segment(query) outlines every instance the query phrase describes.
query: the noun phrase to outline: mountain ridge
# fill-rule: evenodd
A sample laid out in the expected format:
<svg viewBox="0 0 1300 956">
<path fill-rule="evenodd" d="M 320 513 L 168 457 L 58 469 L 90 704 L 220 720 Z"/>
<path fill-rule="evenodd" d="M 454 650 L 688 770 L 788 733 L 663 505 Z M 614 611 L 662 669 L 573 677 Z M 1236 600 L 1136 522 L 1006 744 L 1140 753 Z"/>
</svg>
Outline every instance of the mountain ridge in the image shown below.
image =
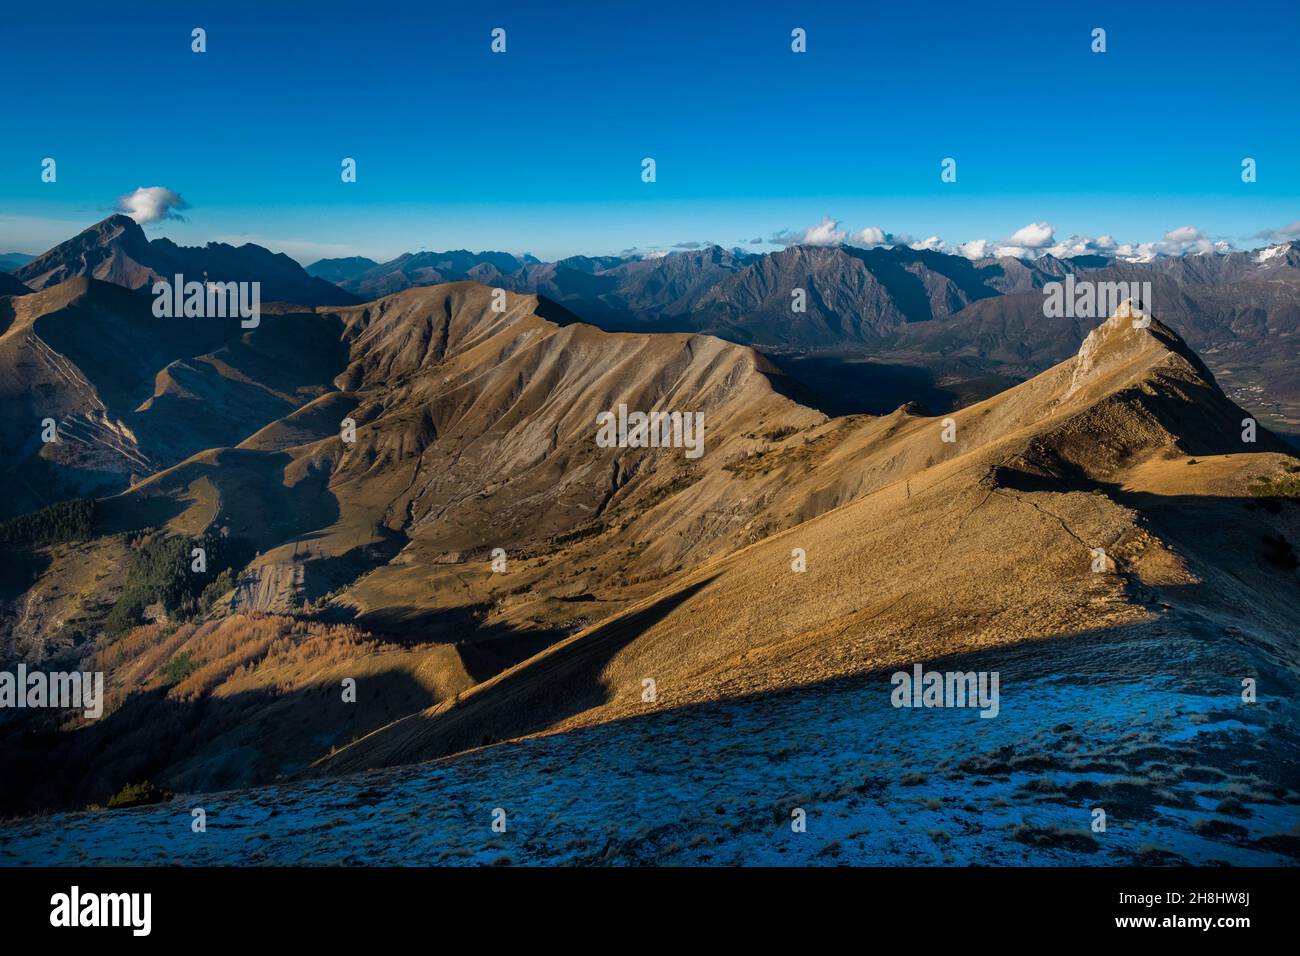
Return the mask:
<svg viewBox="0 0 1300 956">
<path fill-rule="evenodd" d="M 1242 453 L 1240 414 L 1193 352 L 1167 327 L 1134 328 L 1130 315 L 1118 314 L 1092 331 L 1077 356 L 1006 393 L 953 415 L 962 451 L 875 487 L 829 511 L 685 573 L 654 594 L 450 700 L 381 728 L 319 761 L 308 775 L 348 773 L 446 756 L 474 746 L 482 734 L 495 741 L 555 733 L 626 719 L 646 709 L 640 698 L 641 676 L 653 675 L 665 706 L 678 709 L 741 694 L 766 693 L 1051 634 L 1088 626 L 1167 628 L 1182 615 L 1197 616 L 1207 596 L 1178 597 L 1180 586 L 1206 578 L 1205 554 L 1194 549 L 1197 532 L 1159 506 L 1135 507 L 1150 467 L 1196 468 L 1191 453 L 1214 456 L 1215 470 Z M 1252 475 L 1289 459 L 1287 447 L 1263 432 L 1231 485 L 1240 493 Z M 1231 589 L 1246 584 L 1277 620 L 1286 619 L 1285 598 L 1268 594 L 1270 573 L 1253 567 L 1241 581 L 1216 581 L 1232 607 Z M 938 444 L 939 421 L 921 419 L 894 437 L 894 442 Z M 923 532 L 925 514 L 959 515 L 960 534 Z M 782 571 L 794 544 L 807 552 L 808 576 Z M 888 567 L 875 571 L 852 557 L 858 548 L 890 555 Z M 744 609 L 759 601 L 778 619 L 757 623 Z M 945 586 L 930 592 L 924 584 L 938 573 Z M 1111 573 L 1094 573 L 1099 552 Z M 1282 624 L 1267 639 L 1286 642 Z M 999 548 L 979 550 L 979 541 L 998 541 Z M 973 549 L 982 555 L 973 564 L 964 555 Z M 1252 529 L 1269 526 L 1256 515 Z M 955 631 L 953 604 L 961 606 Z"/>
<path fill-rule="evenodd" d="M 357 301 L 354 296 L 321 279 L 308 275 L 297 262 L 282 253 L 277 254 L 251 243 L 236 247 L 213 241 L 202 247 L 181 247 L 165 237 L 149 241 L 141 227 L 128 216 L 115 213 L 18 268 L 13 275 L 38 291 L 84 275 L 133 289 L 148 286 L 159 280 L 171 282 L 176 274 L 186 275 L 188 281 L 257 281 L 263 284 L 262 299 L 290 301 L 302 304 L 341 304 Z"/>
</svg>

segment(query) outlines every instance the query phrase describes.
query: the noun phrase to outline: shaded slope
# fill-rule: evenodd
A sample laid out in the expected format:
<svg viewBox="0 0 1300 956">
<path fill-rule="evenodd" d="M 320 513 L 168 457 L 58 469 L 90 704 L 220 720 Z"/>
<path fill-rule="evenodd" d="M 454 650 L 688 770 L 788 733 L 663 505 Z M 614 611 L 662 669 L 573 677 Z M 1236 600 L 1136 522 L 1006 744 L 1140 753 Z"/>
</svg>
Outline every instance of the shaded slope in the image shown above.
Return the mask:
<svg viewBox="0 0 1300 956">
<path fill-rule="evenodd" d="M 3 512 L 19 513 L 63 497 L 117 492 L 137 480 L 205 448 L 235 443 L 329 389 L 346 362 L 340 327 L 321 317 L 267 312 L 257 329 L 242 330 L 237 319 L 154 318 L 149 297 L 114 284 L 83 277 L 8 302 L 10 320 L 0 338 L 0 429 L 13 451 L 4 465 L 4 481 L 14 489 Z M 41 422 L 50 417 L 58 423 L 59 442 L 41 443 Z"/>
<path fill-rule="evenodd" d="M 30 294 L 33 290 L 20 280 L 6 272 L 0 272 L 0 297 L 9 296 L 18 296 Z"/>
</svg>

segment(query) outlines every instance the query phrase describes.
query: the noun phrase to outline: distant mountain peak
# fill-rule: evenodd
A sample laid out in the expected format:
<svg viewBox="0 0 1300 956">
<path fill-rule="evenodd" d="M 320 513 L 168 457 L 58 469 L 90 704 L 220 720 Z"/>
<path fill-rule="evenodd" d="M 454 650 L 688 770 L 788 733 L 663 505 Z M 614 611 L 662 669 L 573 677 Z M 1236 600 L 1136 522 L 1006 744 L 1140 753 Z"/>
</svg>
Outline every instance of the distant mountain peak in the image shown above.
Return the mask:
<svg viewBox="0 0 1300 956">
<path fill-rule="evenodd" d="M 150 242 L 140 225 L 130 217 L 116 212 L 16 269 L 14 275 L 36 291 L 85 275 L 134 290 L 179 273 L 219 281 L 256 281 L 262 284 L 262 301 L 286 301 L 308 306 L 348 304 L 356 298 L 325 280 L 308 275 L 296 261 L 282 253 L 274 253 L 251 242 L 238 247 L 212 241 L 203 247 L 184 247 L 163 236 Z"/>
<path fill-rule="evenodd" d="M 1263 264 L 1273 261 L 1283 261 L 1293 254 L 1300 250 L 1300 239 L 1275 244 L 1255 251 L 1253 258 L 1256 263 Z"/>
<path fill-rule="evenodd" d="M 1212 374 L 1197 355 L 1175 331 L 1125 300 L 1116 310 L 1112 316 L 1090 331 L 1083 341 L 1076 355 L 1067 397 L 1081 390 L 1090 383 L 1100 381 L 1119 369 L 1131 367 L 1133 363 L 1140 362 L 1150 367 L 1170 361 L 1187 370 L 1190 376 L 1223 398 Z"/>
<path fill-rule="evenodd" d="M 121 242 L 131 249 L 141 248 L 148 245 L 149 241 L 142 227 L 132 217 L 119 213 L 114 213 L 84 230 L 71 241 L 76 241 L 83 238 L 88 241 L 94 241 L 102 244 L 117 241 Z"/>
<path fill-rule="evenodd" d="M 94 237 L 103 243 L 120 239 L 133 245 L 144 245 L 149 241 L 142 227 L 133 219 L 125 214 L 115 213 L 87 228 L 77 237 Z"/>
</svg>

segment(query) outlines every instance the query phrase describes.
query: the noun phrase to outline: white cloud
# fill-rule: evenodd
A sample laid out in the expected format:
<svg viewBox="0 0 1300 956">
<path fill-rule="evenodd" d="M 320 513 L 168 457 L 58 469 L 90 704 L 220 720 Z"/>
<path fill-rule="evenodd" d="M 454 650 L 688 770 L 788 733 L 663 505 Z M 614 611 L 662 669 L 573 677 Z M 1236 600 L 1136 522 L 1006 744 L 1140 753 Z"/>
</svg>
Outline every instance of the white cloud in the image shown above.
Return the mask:
<svg viewBox="0 0 1300 956">
<path fill-rule="evenodd" d="M 886 232 L 881 227 L 871 226 L 854 233 L 850 238 L 853 245 L 865 248 L 870 248 L 891 243 L 893 239 L 892 235 Z"/>
<path fill-rule="evenodd" d="M 1098 255 L 1123 258 L 1132 258 L 1139 255 L 1138 247 L 1132 244 L 1120 244 L 1110 234 L 1094 237 L 1079 235 L 1072 235 L 1067 239 L 1058 241 L 1041 252 L 1061 259 L 1089 255 Z"/>
<path fill-rule="evenodd" d="M 1273 242 L 1287 242 L 1293 240 L 1300 239 L 1300 219 L 1277 229 L 1263 230 L 1255 234 L 1252 238 L 1267 240 Z"/>
<path fill-rule="evenodd" d="M 839 221 L 827 216 L 819 223 L 810 227 L 805 231 L 802 241 L 805 245 L 826 246 L 840 244 L 847 238 L 847 233 L 841 230 Z"/>
<path fill-rule="evenodd" d="M 1143 243 L 1121 243 L 1110 235 L 1091 236 L 1075 234 L 1066 239 L 1056 239 L 1054 226 L 1048 221 L 1030 222 L 1002 240 L 972 239 L 954 245 L 944 242 L 937 234 L 919 240 L 906 233 L 891 233 L 879 226 L 868 226 L 851 233 L 842 228 L 839 220 L 827 215 L 822 221 L 802 231 L 784 230 L 772 236 L 769 242 L 785 246 L 802 245 L 830 246 L 845 243 L 862 248 L 906 246 L 916 250 L 940 251 L 974 260 L 995 256 L 1031 260 L 1050 255 L 1060 258 L 1095 255 L 1138 261 L 1147 261 L 1158 256 L 1176 256 L 1232 252 L 1234 247 L 1227 240 L 1210 238 L 1192 224 L 1169 230 L 1159 241 Z M 1277 242 L 1300 237 L 1299 221 L 1282 228 L 1258 233 L 1256 238 L 1274 238 Z"/>
<path fill-rule="evenodd" d="M 1026 225 L 1011 235 L 1004 243 L 1008 246 L 1032 249 L 1044 248 L 1052 245 L 1054 238 L 1054 227 L 1048 222 L 1038 222 Z"/>
<path fill-rule="evenodd" d="M 993 251 L 996 256 L 1008 256 L 1025 259 L 1034 259 L 1046 255 L 1065 258 L 1087 255 L 1100 255 L 1133 261 L 1148 261 L 1160 256 L 1178 256 L 1230 252 L 1234 247 L 1225 240 L 1215 240 L 1208 237 L 1198 228 L 1192 225 L 1180 226 L 1165 233 L 1161 240 L 1138 244 L 1118 242 L 1113 236 L 1105 235 L 1094 237 L 1075 234 L 1064 240 L 1057 240 L 1049 223 L 1031 223 L 997 245 Z"/>
<path fill-rule="evenodd" d="M 179 211 L 189 207 L 181 195 L 164 186 L 139 187 L 132 193 L 120 197 L 118 201 L 118 211 L 129 216 L 141 225 L 171 219 L 184 220 Z"/>
<path fill-rule="evenodd" d="M 821 222 L 809 227 L 801 233 L 788 229 L 784 229 L 776 233 L 769 239 L 770 243 L 788 247 L 798 245 L 829 246 L 841 244 L 848 238 L 848 233 L 840 229 L 840 221 L 826 215 Z"/>
<path fill-rule="evenodd" d="M 915 241 L 910 241 L 906 244 L 912 248 L 918 250 L 943 251 L 944 247 L 943 240 L 937 236 L 932 236 L 923 240 Z"/>
<path fill-rule="evenodd" d="M 870 226 L 862 229 L 850 235 L 848 241 L 851 245 L 861 248 L 893 247 L 906 246 L 914 248 L 940 248 L 936 243 L 941 243 L 938 237 L 931 237 L 925 240 L 917 241 L 911 235 L 904 233 L 892 233 L 878 226 Z"/>
<path fill-rule="evenodd" d="M 1164 237 L 1165 240 L 1173 243 L 1184 244 L 1204 239 L 1203 232 L 1194 226 L 1188 225 L 1175 228 L 1166 233 Z"/>
<path fill-rule="evenodd" d="M 1227 240 L 1212 240 L 1195 226 L 1182 226 L 1165 233 L 1161 240 L 1137 244 L 1117 242 L 1111 235 L 1092 237 L 1075 235 L 1040 251 L 1060 258 L 1067 258 L 1085 255 L 1101 255 L 1133 261 L 1147 261 L 1162 256 L 1176 257 L 1180 256 L 1232 252 L 1234 247 Z"/>
<path fill-rule="evenodd" d="M 1171 230 L 1165 234 L 1162 240 L 1138 245 L 1135 258 L 1146 260 L 1159 256 L 1181 256 L 1231 252 L 1233 247 L 1225 240 L 1213 240 L 1208 237 L 1196 226 L 1186 225 Z"/>
<path fill-rule="evenodd" d="M 999 241 L 994 250 L 994 255 L 1001 257 L 1006 256 L 1021 258 L 1035 258 L 1044 254 L 1054 242 L 1054 228 L 1049 222 L 1031 222 L 1022 227 L 1007 238 Z"/>
<path fill-rule="evenodd" d="M 992 243 L 988 240 L 981 239 L 977 240 L 971 240 L 960 244 L 956 250 L 957 254 L 969 259 L 974 260 L 985 258 L 991 254 L 991 249 Z"/>
<path fill-rule="evenodd" d="M 1085 255 L 1104 254 L 1112 254 L 1117 246 L 1115 240 L 1109 236 L 1091 237 L 1079 235 L 1072 235 L 1067 239 L 1057 242 L 1046 250 L 1047 254 L 1062 258 Z"/>
<path fill-rule="evenodd" d="M 994 255 L 998 257 L 1033 258 L 1041 254 L 1039 250 L 1032 250 L 1026 247 L 1018 246 L 999 245 L 994 248 Z"/>
</svg>

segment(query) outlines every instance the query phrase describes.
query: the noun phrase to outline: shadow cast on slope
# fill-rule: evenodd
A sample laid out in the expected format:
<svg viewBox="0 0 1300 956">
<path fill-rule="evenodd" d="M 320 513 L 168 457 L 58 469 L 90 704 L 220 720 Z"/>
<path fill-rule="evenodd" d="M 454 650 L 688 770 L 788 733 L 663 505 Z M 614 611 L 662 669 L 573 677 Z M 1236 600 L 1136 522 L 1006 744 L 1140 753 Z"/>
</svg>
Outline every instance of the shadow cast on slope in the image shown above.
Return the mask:
<svg viewBox="0 0 1300 956">
<path fill-rule="evenodd" d="M 265 784 L 325 756 L 331 749 L 440 703 L 425 687 L 404 673 L 387 673 L 377 677 L 357 676 L 356 704 L 344 703 L 339 685 L 320 684 L 281 694 L 271 689 L 181 700 L 169 697 L 165 688 L 132 693 L 118 709 L 68 732 L 55 729 L 51 711 L 30 711 L 0 724 L 0 814 L 18 814 L 104 803 L 127 784 L 149 780 L 168 788 L 197 792 Z M 538 686 L 531 673 L 504 676 L 504 692 L 518 699 L 510 719 L 482 728 L 466 728 L 468 743 L 458 749 L 527 731 L 529 700 L 562 693 L 574 713 L 603 702 L 606 695 L 597 677 L 612 654 L 708 582 L 701 582 L 597 634 L 577 648 L 578 666 L 569 658 L 563 680 Z M 496 635 L 456 646 L 467 669 L 486 676 L 512 657 L 528 656 L 533 647 L 502 647 L 503 637 Z"/>
<path fill-rule="evenodd" d="M 842 863 L 1106 864 L 1260 863 L 1259 856 L 1300 858 L 1300 838 L 1286 831 L 1300 785 L 1294 681 L 1278 685 L 1253 709 L 1236 702 L 1236 677 L 1252 668 L 1250 647 L 1228 638 L 1171 642 L 1158 626 L 1138 623 L 923 661 L 926 671 L 1001 673 L 1001 710 L 994 720 L 968 710 L 893 707 L 890 667 L 849 678 L 677 707 L 648 706 L 645 713 L 519 744 L 505 743 L 439 765 L 261 791 L 220 794 L 210 805 L 257 822 L 208 862 L 270 862 L 256 838 L 299 864 L 348 860 L 421 865 L 484 846 L 460 811 L 502 805 L 511 809 L 514 861 L 611 864 L 815 862 Z M 178 802 L 122 819 L 140 834 L 187 824 L 187 802 Z M 114 861 L 185 862 L 189 850 L 163 838 L 161 847 L 121 844 Z M 46 825 L 46 840 L 70 831 L 81 841 L 114 832 L 119 820 L 104 815 Z M 1089 807 L 1105 806 L 1114 835 L 1091 834 Z M 808 836 L 789 836 L 790 807 L 807 808 Z M 431 835 L 430 807 L 446 807 L 440 830 Z M 11 862 L 37 862 L 31 840 Z"/>
<path fill-rule="evenodd" d="M 820 411 L 831 417 L 856 414 L 885 415 L 908 403 L 918 405 L 927 415 L 950 411 L 959 405 L 962 397 L 959 393 L 938 385 L 931 371 L 920 366 L 870 361 L 860 352 L 821 352 L 820 353 L 764 354 L 785 375 L 773 378 L 773 388 L 787 398 Z"/>
<path fill-rule="evenodd" d="M 367 751 L 377 747 L 378 760 L 366 758 L 365 766 L 387 766 L 445 755 L 546 729 L 550 724 L 607 702 L 610 695 L 599 676 L 615 654 L 710 583 L 709 578 L 687 586 L 632 614 L 601 624 L 585 636 L 557 649 L 532 665 L 509 670 L 476 689 L 453 708 L 432 718 L 418 715 L 389 728 L 367 745 Z M 345 752 L 342 763 L 351 761 Z"/>
<path fill-rule="evenodd" d="M 0 816 L 103 805 L 126 785 L 149 781 L 171 790 L 196 792 L 266 784 L 395 719 L 439 702 L 409 674 L 389 672 L 356 676 L 356 703 L 343 702 L 340 684 L 318 684 L 279 694 L 274 688 L 217 696 L 208 693 L 186 700 L 169 697 L 165 688 L 133 692 L 118 709 L 72 730 L 57 730 L 51 723 L 57 715 L 48 710 L 12 712 L 19 715 L 0 724 Z"/>
<path fill-rule="evenodd" d="M 1296 673 L 1276 669 L 1239 633 L 1155 621 L 1104 628 L 919 661 L 926 672 L 1000 674 L 998 717 L 985 721 L 970 709 L 895 707 L 893 673 L 911 673 L 911 662 L 848 677 L 674 707 L 646 703 L 645 712 L 581 727 L 526 743 L 505 742 L 443 766 L 453 774 L 460 767 L 488 793 L 528 786 L 518 779 L 545 779 L 550 800 L 574 793 L 595 832 L 616 829 L 610 839 L 621 862 L 655 863 L 666 844 L 680 846 L 697 827 L 700 798 L 737 833 L 766 833 L 789 822 L 789 806 L 807 806 L 810 817 L 839 808 L 888 806 L 899 828 L 884 834 L 858 830 L 869 842 L 892 841 L 913 817 L 918 831 L 939 812 L 973 827 L 1018 859 L 1018 843 L 1041 847 L 1083 861 L 1186 862 L 1175 850 L 1148 849 L 1088 835 L 1089 807 L 1103 805 L 1120 833 L 1140 824 L 1160 842 L 1226 860 L 1264 853 L 1300 858 L 1300 840 L 1276 827 L 1300 787 L 1300 738 L 1296 733 Z M 682 793 L 680 813 L 642 817 L 646 793 Z M 1264 811 L 1249 830 L 1233 820 L 1232 794 Z M 1255 675 L 1266 692 L 1257 708 L 1240 703 L 1242 674 Z M 936 789 L 953 794 L 942 806 L 923 805 Z M 535 699 L 540 708 L 570 709 L 565 701 Z M 392 780 L 427 781 L 431 775 L 418 773 Z M 388 764 L 429 759 L 425 753 Z"/>
<path fill-rule="evenodd" d="M 352 606 L 332 605 L 305 617 L 325 623 L 347 623 L 362 629 L 375 639 L 386 644 L 408 648 L 439 644 L 454 645 L 471 677 L 480 683 L 571 635 L 572 631 L 561 628 L 526 629 L 500 622 L 487 624 L 483 621 L 493 605 L 486 602 L 455 607 L 433 607 L 412 605 L 388 606 L 363 612 Z"/>
</svg>

